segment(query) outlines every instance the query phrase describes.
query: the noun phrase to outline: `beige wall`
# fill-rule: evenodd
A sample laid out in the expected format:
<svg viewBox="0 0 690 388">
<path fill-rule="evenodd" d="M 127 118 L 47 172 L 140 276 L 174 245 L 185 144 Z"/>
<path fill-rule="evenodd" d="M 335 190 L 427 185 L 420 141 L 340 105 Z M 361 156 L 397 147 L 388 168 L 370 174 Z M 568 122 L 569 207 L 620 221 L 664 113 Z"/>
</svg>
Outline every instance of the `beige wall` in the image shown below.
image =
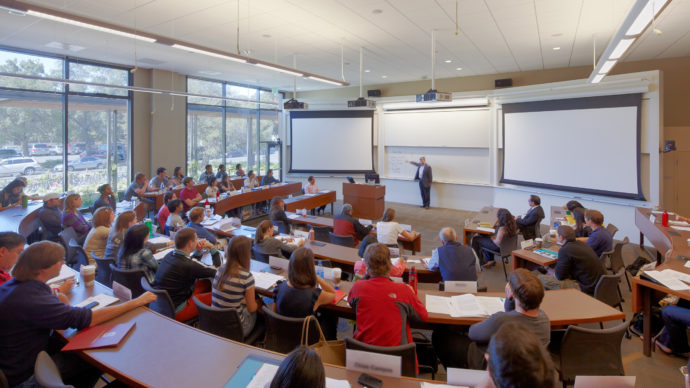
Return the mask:
<svg viewBox="0 0 690 388">
<path fill-rule="evenodd" d="M 149 172 L 151 169 L 149 155 L 151 151 L 150 134 L 151 116 L 151 94 L 135 92 L 133 96 L 132 150 L 132 175 L 138 172 Z M 133 82 L 134 86 L 145 87 L 150 87 L 152 70 L 139 68 L 133 75 Z"/>
</svg>

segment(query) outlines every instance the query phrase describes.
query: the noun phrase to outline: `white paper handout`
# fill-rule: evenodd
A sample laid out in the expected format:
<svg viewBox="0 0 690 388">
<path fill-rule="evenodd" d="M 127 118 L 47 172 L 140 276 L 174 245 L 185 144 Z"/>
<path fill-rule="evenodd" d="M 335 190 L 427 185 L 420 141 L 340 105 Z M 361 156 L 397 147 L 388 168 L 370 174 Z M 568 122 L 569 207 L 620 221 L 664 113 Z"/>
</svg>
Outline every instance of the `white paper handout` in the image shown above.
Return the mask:
<svg viewBox="0 0 690 388">
<path fill-rule="evenodd" d="M 100 294 L 88 298 L 79 303 L 74 306 L 77 307 L 83 307 L 93 302 L 98 302 L 98 305 L 91 310 L 98 310 L 114 303 L 119 302 L 118 298 L 104 294 Z"/>
<path fill-rule="evenodd" d="M 478 230 L 491 233 L 495 233 L 495 229 L 494 228 L 478 227 L 477 230 Z"/>
<path fill-rule="evenodd" d="M 246 388 L 264 388 L 269 386 L 278 370 L 279 366 L 274 364 L 264 363 L 256 373 Z M 326 388 L 350 388 L 351 386 L 347 380 L 338 380 L 326 377 Z"/>
<path fill-rule="evenodd" d="M 55 285 L 63 283 L 66 281 L 70 279 L 74 279 L 75 277 L 75 272 L 68 267 L 67 265 L 63 264 L 60 270 L 60 271 L 59 275 L 53 278 L 48 280 L 46 283 L 49 285 Z"/>
<path fill-rule="evenodd" d="M 472 294 L 468 294 L 456 295 L 452 297 L 448 297 L 426 294 L 426 307 L 428 312 L 443 314 L 449 315 L 453 317 L 485 317 L 499 311 L 504 311 L 502 298 L 496 297 L 486 297 L 482 296 L 478 297 Z"/>
<path fill-rule="evenodd" d="M 279 280 L 284 280 L 283 276 L 278 275 L 268 272 L 259 272 L 251 271 L 254 278 L 256 288 L 269 289 L 276 284 Z"/>
<path fill-rule="evenodd" d="M 153 254 L 155 260 L 159 261 L 163 259 L 169 252 L 173 251 L 173 248 L 168 248 L 157 252 Z"/>
<path fill-rule="evenodd" d="M 645 271 L 644 274 L 648 276 L 667 287 L 673 290 L 681 291 L 682 290 L 690 290 L 690 286 L 684 283 L 681 279 L 677 274 L 688 276 L 679 272 L 669 269 L 665 269 L 667 270 L 659 271 L 653 270 L 649 271 Z"/>
<path fill-rule="evenodd" d="M 165 236 L 156 236 L 158 237 L 150 238 L 148 241 L 149 243 L 154 245 L 161 244 L 166 244 L 171 241 L 169 237 Z"/>
</svg>

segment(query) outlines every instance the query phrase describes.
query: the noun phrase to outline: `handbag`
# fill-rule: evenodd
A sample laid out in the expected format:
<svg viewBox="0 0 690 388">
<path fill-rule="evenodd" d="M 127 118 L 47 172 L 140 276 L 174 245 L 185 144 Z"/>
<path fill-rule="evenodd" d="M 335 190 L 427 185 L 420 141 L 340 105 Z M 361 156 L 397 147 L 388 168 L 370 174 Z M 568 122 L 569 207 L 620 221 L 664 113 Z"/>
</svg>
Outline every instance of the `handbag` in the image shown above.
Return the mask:
<svg viewBox="0 0 690 388">
<path fill-rule="evenodd" d="M 345 366 L 345 344 L 344 340 L 337 340 L 327 341 L 317 320 L 313 315 L 309 315 L 304 319 L 302 329 L 301 344 L 309 348 L 319 354 L 323 363 L 326 363 L 339 366 Z M 314 320 L 320 336 L 318 342 L 312 345 L 309 345 L 309 335 L 310 321 Z"/>
</svg>

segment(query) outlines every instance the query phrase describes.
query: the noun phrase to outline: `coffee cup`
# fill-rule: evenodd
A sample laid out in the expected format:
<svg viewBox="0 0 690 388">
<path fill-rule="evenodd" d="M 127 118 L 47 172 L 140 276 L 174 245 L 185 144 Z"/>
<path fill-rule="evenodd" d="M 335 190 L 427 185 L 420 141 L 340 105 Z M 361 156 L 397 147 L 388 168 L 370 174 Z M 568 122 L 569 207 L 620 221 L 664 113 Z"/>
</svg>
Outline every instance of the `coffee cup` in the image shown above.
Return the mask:
<svg viewBox="0 0 690 388">
<path fill-rule="evenodd" d="M 83 282 L 86 287 L 92 287 L 94 286 L 95 278 L 96 266 L 94 265 L 82 265 L 80 269 L 80 272 L 82 279 Z"/>
<path fill-rule="evenodd" d="M 542 238 L 535 238 L 535 242 L 537 249 L 538 249 L 542 248 L 543 240 Z"/>
</svg>

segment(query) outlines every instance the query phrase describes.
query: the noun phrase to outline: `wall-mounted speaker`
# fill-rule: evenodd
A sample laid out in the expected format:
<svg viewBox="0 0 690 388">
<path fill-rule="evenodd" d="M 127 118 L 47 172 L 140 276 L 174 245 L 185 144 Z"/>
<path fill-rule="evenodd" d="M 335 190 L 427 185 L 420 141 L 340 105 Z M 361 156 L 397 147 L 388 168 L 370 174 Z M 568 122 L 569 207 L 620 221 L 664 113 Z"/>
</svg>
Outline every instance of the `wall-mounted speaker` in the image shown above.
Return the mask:
<svg viewBox="0 0 690 388">
<path fill-rule="evenodd" d="M 512 79 L 508 78 L 509 79 L 499 79 L 495 80 L 495 88 L 510 87 L 512 86 Z"/>
<path fill-rule="evenodd" d="M 367 90 L 367 93 L 368 97 L 380 97 L 381 95 L 381 90 L 379 89 L 374 89 L 370 90 Z"/>
</svg>

